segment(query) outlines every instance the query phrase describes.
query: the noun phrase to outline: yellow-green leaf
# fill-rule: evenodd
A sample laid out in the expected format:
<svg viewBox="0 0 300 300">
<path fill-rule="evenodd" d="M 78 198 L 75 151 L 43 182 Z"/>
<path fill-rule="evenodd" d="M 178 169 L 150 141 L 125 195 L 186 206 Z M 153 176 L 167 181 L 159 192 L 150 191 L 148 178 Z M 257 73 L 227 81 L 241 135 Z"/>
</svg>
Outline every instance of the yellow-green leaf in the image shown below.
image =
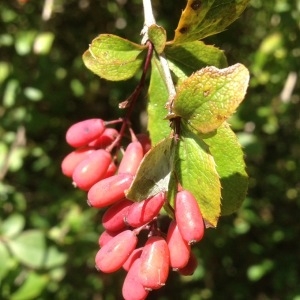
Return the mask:
<svg viewBox="0 0 300 300">
<path fill-rule="evenodd" d="M 109 34 L 102 34 L 93 40 L 88 50 L 83 53 L 83 60 L 86 67 L 99 76 L 105 79 L 115 81 L 125 80 L 134 76 L 141 67 L 144 59 L 146 46 L 136 44 L 117 36 Z"/>
<path fill-rule="evenodd" d="M 220 213 L 221 186 L 214 159 L 205 143 L 182 122 L 180 140 L 176 147 L 174 162 L 175 162 L 175 173 L 178 180 L 184 189 L 190 191 L 195 197 L 198 203 L 203 216 L 208 226 L 216 227 Z"/>
<path fill-rule="evenodd" d="M 148 33 L 149 39 L 153 44 L 155 49 L 158 54 L 161 54 L 164 50 L 166 42 L 166 32 L 164 28 L 155 24 L 148 28 Z"/>
<path fill-rule="evenodd" d="M 243 152 L 236 136 L 227 123 L 225 122 L 213 133 L 205 135 L 199 135 L 204 142 L 209 146 L 209 150 L 216 163 L 216 169 L 220 177 L 221 185 L 221 199 L 221 215 L 228 215 L 237 211 L 245 198 L 248 186 L 248 177 L 246 172 Z"/>
<path fill-rule="evenodd" d="M 185 8 L 182 14 L 175 32 L 173 43 L 183 43 L 202 39 L 208 36 L 221 32 L 239 17 L 246 7 L 250 0 L 188 0 Z"/>
<path fill-rule="evenodd" d="M 168 117 L 172 118 L 178 116 L 184 119 L 190 125 L 198 131 L 202 133 L 207 133 L 216 129 L 234 113 L 236 109 L 244 98 L 248 86 L 249 78 L 249 73 L 246 67 L 241 64 L 236 64 L 224 69 L 219 69 L 215 67 L 207 67 L 193 74 L 181 83 L 177 90 L 172 107 L 172 114 Z"/>
</svg>

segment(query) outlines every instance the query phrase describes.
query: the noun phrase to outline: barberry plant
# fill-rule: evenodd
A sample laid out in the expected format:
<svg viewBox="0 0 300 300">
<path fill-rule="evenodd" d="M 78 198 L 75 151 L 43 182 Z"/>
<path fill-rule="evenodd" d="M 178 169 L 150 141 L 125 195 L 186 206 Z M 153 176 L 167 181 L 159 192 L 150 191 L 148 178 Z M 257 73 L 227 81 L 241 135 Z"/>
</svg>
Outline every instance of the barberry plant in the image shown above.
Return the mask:
<svg viewBox="0 0 300 300">
<path fill-rule="evenodd" d="M 96 269 L 109 274 L 122 268 L 127 271 L 122 292 L 125 299 L 145 299 L 151 290 L 160 288 L 166 284 L 171 269 L 182 275 L 192 275 L 197 265 L 197 259 L 192 251 L 193 244 L 202 240 L 207 227 L 216 227 L 220 216 L 231 214 L 239 208 L 245 196 L 247 188 L 247 177 L 241 147 L 227 120 L 235 111 L 245 96 L 249 80 L 249 73 L 246 67 L 239 63 L 227 67 L 226 58 L 222 50 L 202 42 L 203 38 L 222 31 L 238 17 L 246 7 L 250 0 L 231 0 L 209 1 L 189 0 L 182 14 L 173 40 L 167 41 L 165 29 L 155 23 L 150 0 L 143 0 L 145 20 L 142 42 L 138 44 L 111 34 L 102 34 L 94 39 L 88 49 L 83 55 L 83 60 L 87 68 L 104 79 L 114 81 L 126 80 L 134 76 L 142 69 L 140 81 L 130 96 L 119 104 L 119 108 L 125 110 L 124 117 L 116 120 L 106 120 L 96 117 L 73 124 L 66 133 L 66 142 L 75 149 L 62 161 L 62 172 L 72 178 L 73 185 L 87 192 L 87 202 L 93 208 L 107 208 L 102 219 L 104 231 L 99 238 L 99 250 L 95 259 Z M 130 119 L 141 92 L 148 88 L 148 133 L 137 133 L 132 130 Z M 161 219 L 167 217 L 169 221 L 167 231 L 162 225 Z M 149 74 L 150 78 L 149 87 L 146 79 Z"/>
</svg>

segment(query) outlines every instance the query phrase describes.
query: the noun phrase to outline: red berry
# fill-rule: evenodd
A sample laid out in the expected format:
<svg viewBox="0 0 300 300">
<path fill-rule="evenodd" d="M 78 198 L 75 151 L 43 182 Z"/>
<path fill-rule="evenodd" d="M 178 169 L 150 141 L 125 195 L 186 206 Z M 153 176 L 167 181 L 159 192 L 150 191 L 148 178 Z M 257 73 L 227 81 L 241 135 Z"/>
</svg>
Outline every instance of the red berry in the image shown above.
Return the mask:
<svg viewBox="0 0 300 300">
<path fill-rule="evenodd" d="M 124 199 L 112 205 L 104 214 L 102 218 L 102 223 L 104 228 L 109 231 L 118 231 L 127 227 L 124 221 L 125 216 L 130 206 L 133 202 L 127 199 Z"/>
<path fill-rule="evenodd" d="M 76 150 L 68 154 L 63 160 L 61 166 L 62 172 L 65 176 L 72 177 L 74 171 L 76 166 L 82 161 L 95 151 L 95 149 L 91 147 L 84 147 L 82 148 L 76 149 Z"/>
<path fill-rule="evenodd" d="M 100 236 L 99 235 L 98 243 L 100 247 L 102 247 L 109 241 L 114 237 L 123 231 L 123 230 L 111 232 L 106 230 L 105 231 L 104 230 Z"/>
<path fill-rule="evenodd" d="M 180 269 L 186 266 L 189 260 L 191 249 L 190 250 L 190 245 L 184 240 L 183 239 L 179 231 L 176 221 L 173 220 L 170 224 L 169 227 L 167 235 L 166 242 L 167 242 L 170 254 L 170 266 L 174 269 Z"/>
<path fill-rule="evenodd" d="M 151 236 L 147 241 L 144 247 L 140 258 L 141 260 L 141 264 L 140 269 L 138 275 L 139 280 L 144 287 L 151 290 L 154 289 L 158 289 L 165 285 L 169 272 L 169 268 L 170 264 L 169 259 L 169 250 L 166 241 L 162 237 L 156 236 Z"/>
<path fill-rule="evenodd" d="M 143 158 L 144 154 L 142 146 L 140 142 L 136 141 L 134 141 L 129 144 L 126 149 L 123 156 L 118 169 L 118 173 L 129 173 L 133 175 L 135 175 Z"/>
<path fill-rule="evenodd" d="M 116 174 L 117 168 L 116 163 L 115 165 L 114 161 L 112 161 L 109 166 L 104 177 L 105 178 L 107 178 L 112 176 Z"/>
<path fill-rule="evenodd" d="M 116 139 L 119 134 L 119 133 L 116 129 L 112 128 L 105 128 L 104 132 L 97 138 L 89 143 L 89 147 L 90 146 L 97 148 L 101 148 L 103 149 L 107 147 Z"/>
<path fill-rule="evenodd" d="M 143 249 L 142 247 L 140 248 L 138 248 L 133 251 L 123 265 L 124 266 L 122 266 L 124 270 L 128 271 L 131 267 L 135 260 L 140 257 Z"/>
<path fill-rule="evenodd" d="M 74 147 L 80 147 L 85 146 L 92 141 L 98 137 L 104 132 L 105 128 L 105 124 L 103 120 L 101 119 L 89 119 L 73 124 L 67 131 L 66 136 L 66 140 L 68 144 Z"/>
<path fill-rule="evenodd" d="M 76 185 L 78 187 L 83 190 L 88 190 L 96 183 L 100 180 L 103 179 L 112 160 L 110 153 L 102 149 L 97 150 L 91 154 L 85 159 L 77 165 L 73 173 L 73 181 Z"/>
<path fill-rule="evenodd" d="M 88 193 L 88 204 L 93 207 L 98 208 L 102 208 L 110 205 L 118 201 L 123 199 L 125 196 L 125 192 L 130 186 L 133 180 L 133 175 L 122 173 L 124 174 L 118 174 L 102 180 L 92 186 Z"/>
<path fill-rule="evenodd" d="M 203 219 L 197 202 L 194 196 L 189 192 L 184 190 L 177 193 L 175 201 L 175 216 L 178 227 L 181 234 L 184 240 L 191 244 L 195 242 L 200 241 L 203 237 L 205 228 Z"/>
<path fill-rule="evenodd" d="M 133 263 L 128 272 L 125 278 L 122 289 L 122 294 L 125 300 L 145 300 L 149 292 L 144 287 L 139 281 L 138 278 L 138 274 L 140 267 L 141 263 L 141 259 L 137 258 Z"/>
<path fill-rule="evenodd" d="M 126 218 L 126 223 L 131 226 L 134 227 L 139 227 L 149 222 L 154 218 L 157 216 L 165 201 L 165 195 L 164 193 L 160 193 L 156 195 L 155 196 L 143 201 L 134 203 L 129 207 L 128 212 Z"/>
<path fill-rule="evenodd" d="M 181 269 L 178 270 L 179 274 L 183 275 L 184 276 L 188 276 L 193 275 L 198 265 L 197 259 L 195 255 L 191 252 L 191 254 L 188 262 L 186 266 Z"/>
<path fill-rule="evenodd" d="M 134 232 L 130 230 L 125 230 L 127 231 L 123 231 L 114 237 L 103 246 L 98 252 L 95 259 L 97 269 L 105 273 L 109 273 L 114 272 L 122 266 L 129 256 L 131 252 L 135 249 L 138 239 Z"/>
<path fill-rule="evenodd" d="M 145 155 L 151 148 L 151 141 L 149 135 L 141 133 L 142 134 L 137 134 L 136 136 L 138 140 L 141 144 L 143 148 L 144 154 Z"/>
</svg>

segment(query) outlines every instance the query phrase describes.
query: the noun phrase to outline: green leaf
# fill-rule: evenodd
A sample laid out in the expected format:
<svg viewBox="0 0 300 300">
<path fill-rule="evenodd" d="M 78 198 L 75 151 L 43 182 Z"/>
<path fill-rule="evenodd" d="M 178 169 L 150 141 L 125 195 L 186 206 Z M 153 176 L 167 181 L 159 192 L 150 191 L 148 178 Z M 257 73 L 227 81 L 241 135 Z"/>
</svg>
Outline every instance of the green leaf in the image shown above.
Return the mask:
<svg viewBox="0 0 300 300">
<path fill-rule="evenodd" d="M 248 186 L 248 178 L 245 167 L 243 152 L 236 136 L 227 123 L 225 121 L 214 133 L 200 136 L 209 147 L 210 152 L 214 158 L 216 164 L 216 168 L 220 178 L 222 190 L 221 191 L 221 215 L 228 215 L 238 210 L 245 198 Z"/>
<path fill-rule="evenodd" d="M 198 70 L 204 67 L 209 66 L 214 66 L 219 68 L 223 68 L 227 66 L 227 61 L 223 51 L 215 47 L 210 45 L 206 45 L 200 41 L 195 41 L 177 45 L 168 45 L 165 50 L 166 57 L 167 57 L 169 66 L 171 70 L 177 77 L 181 79 L 185 79 L 193 73 Z"/>
<path fill-rule="evenodd" d="M 99 76 L 108 80 L 115 81 L 119 81 L 128 79 L 134 76 L 141 67 L 145 56 L 144 50 L 146 49 L 146 46 L 136 44 L 111 34 L 103 34 L 93 40 L 88 50 L 83 55 L 83 60 L 86 67 Z"/>
<path fill-rule="evenodd" d="M 155 24 L 148 28 L 148 36 L 150 41 L 152 42 L 157 53 L 160 54 L 164 51 L 165 46 L 167 37 L 166 36 L 166 32 L 164 28 Z"/>
<path fill-rule="evenodd" d="M 250 0 L 188 0 L 186 7 L 182 13 L 179 23 L 175 32 L 175 36 L 173 42 L 174 44 L 183 43 L 191 41 L 200 40 L 208 36 L 216 34 L 224 30 L 241 15 L 248 4 Z"/>
<path fill-rule="evenodd" d="M 208 226 L 216 227 L 220 213 L 220 209 L 221 187 L 218 173 L 217 172 L 215 162 L 206 144 L 182 122 L 180 140 L 176 148 L 176 152 L 174 160 L 175 162 L 175 172 L 178 180 L 184 189 L 190 191 L 195 197 L 199 205 L 202 214 Z"/>
<path fill-rule="evenodd" d="M 6 275 L 9 271 L 11 266 L 10 255 L 10 254 L 4 242 L 0 241 L 0 267 L 1 265 L 0 272 L 0 282 Z"/>
<path fill-rule="evenodd" d="M 23 215 L 19 214 L 12 214 L 1 224 L 0 229 L 1 235 L 5 236 L 6 237 L 13 237 L 20 233 L 24 227 L 25 223 L 25 219 Z"/>
<path fill-rule="evenodd" d="M 145 156 L 142 161 L 136 175 L 134 180 L 129 188 L 126 193 L 126 197 L 131 200 L 136 201 L 141 201 L 151 197 L 159 193 L 168 191 L 168 189 L 173 163 L 173 138 L 168 138 L 163 140 L 152 148 Z"/>
<path fill-rule="evenodd" d="M 30 272 L 26 278 L 26 279 L 22 286 L 14 293 L 10 296 L 10 300 L 26 300 L 37 299 L 37 298 L 42 292 L 46 287 L 49 282 L 49 278 L 45 275 L 41 275 L 34 272 Z"/>
<path fill-rule="evenodd" d="M 41 231 L 37 230 L 28 230 L 23 232 L 18 236 L 12 240 L 7 240 L 7 244 L 11 251 L 18 260 L 22 263 L 30 267 L 35 268 L 40 268 L 44 265 L 44 261 L 46 253 L 46 249 L 45 236 Z"/>
<path fill-rule="evenodd" d="M 249 80 L 249 73 L 246 67 L 241 64 L 236 64 L 224 69 L 220 69 L 213 67 L 207 67 L 193 74 L 179 85 L 172 108 L 172 113 L 169 117 L 174 117 L 178 116 L 182 118 L 195 129 L 202 133 L 209 133 L 217 128 L 232 115 L 245 96 Z"/>
<path fill-rule="evenodd" d="M 149 130 L 151 140 L 154 145 L 170 135 L 170 130 L 169 121 L 164 119 L 168 110 L 165 109 L 165 105 L 168 99 L 168 91 L 165 82 L 163 72 L 161 69 L 160 63 L 157 57 L 154 54 L 151 64 L 151 75 L 148 94 L 149 94 L 148 109 L 147 107 L 148 117 L 148 132 Z"/>
</svg>

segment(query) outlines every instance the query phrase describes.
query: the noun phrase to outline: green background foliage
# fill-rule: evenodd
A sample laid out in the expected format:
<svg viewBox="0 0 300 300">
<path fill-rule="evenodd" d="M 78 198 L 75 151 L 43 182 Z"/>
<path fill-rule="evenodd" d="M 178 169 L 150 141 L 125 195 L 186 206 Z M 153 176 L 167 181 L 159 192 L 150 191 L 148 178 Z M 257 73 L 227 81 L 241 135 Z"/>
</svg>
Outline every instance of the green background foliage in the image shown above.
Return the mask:
<svg viewBox="0 0 300 300">
<path fill-rule="evenodd" d="M 0 299 L 120 299 L 122 282 L 125 275 L 123 271 L 107 275 L 96 272 L 94 268 L 94 256 L 97 251 L 97 240 L 101 230 L 101 216 L 103 212 L 87 208 L 85 193 L 73 189 L 71 183 L 60 173 L 60 161 L 71 150 L 64 142 L 65 131 L 73 122 L 92 117 L 118 118 L 123 112 L 116 108 L 134 89 L 138 76 L 126 82 L 110 82 L 102 80 L 85 68 L 81 57 L 89 44 L 99 33 L 112 33 L 139 43 L 143 19 L 141 1 L 113 1 L 65 0 L 55 1 L 51 17 L 44 13 L 44 1 L 5 0 L 0 2 L 0 251 Z M 249 192 L 241 209 L 234 215 L 220 219 L 217 229 L 207 229 L 205 239 L 194 248 L 200 264 L 194 276 L 183 278 L 172 272 L 166 287 L 152 293 L 148 299 L 285 299 L 300 300 L 299 216 L 300 200 L 300 118 L 299 79 L 300 61 L 300 1 L 276 0 L 272 1 L 252 0 L 243 15 L 224 32 L 205 39 L 205 43 L 214 45 L 225 51 L 229 65 L 239 62 L 248 67 L 251 73 L 250 86 L 245 100 L 230 121 L 245 151 L 248 173 L 250 177 Z M 157 17 L 157 23 L 166 29 L 168 40 L 173 39 L 178 20 L 186 2 L 159 1 L 153 2 Z M 138 131 L 145 131 L 145 99 L 141 96 L 133 120 L 133 126 Z"/>
</svg>

